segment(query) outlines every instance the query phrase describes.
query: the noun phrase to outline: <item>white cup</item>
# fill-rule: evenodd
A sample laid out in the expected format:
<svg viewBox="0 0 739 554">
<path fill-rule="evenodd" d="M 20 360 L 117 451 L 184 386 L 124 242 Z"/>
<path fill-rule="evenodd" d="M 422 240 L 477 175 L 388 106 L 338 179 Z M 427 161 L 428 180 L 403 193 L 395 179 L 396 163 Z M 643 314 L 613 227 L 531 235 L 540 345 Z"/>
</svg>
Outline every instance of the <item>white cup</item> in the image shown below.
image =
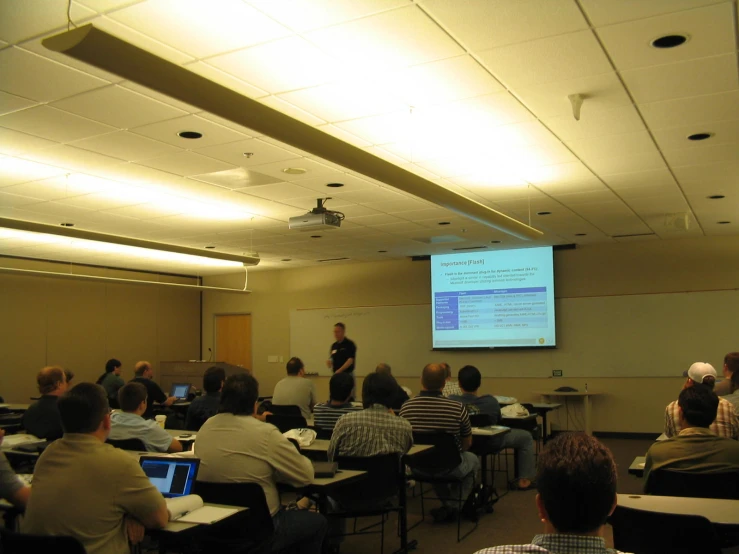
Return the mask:
<svg viewBox="0 0 739 554">
<path fill-rule="evenodd" d="M 163 429 L 164 429 L 167 416 L 165 415 L 157 415 L 156 414 L 155 419 L 158 425 Z"/>
</svg>

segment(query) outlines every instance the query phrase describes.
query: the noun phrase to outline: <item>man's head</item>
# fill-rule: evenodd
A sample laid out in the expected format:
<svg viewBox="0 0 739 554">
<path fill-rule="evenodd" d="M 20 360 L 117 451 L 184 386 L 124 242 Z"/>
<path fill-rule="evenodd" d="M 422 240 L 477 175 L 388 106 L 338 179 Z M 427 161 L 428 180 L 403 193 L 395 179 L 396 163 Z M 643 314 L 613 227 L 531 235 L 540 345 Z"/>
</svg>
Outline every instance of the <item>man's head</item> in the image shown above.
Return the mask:
<svg viewBox="0 0 739 554">
<path fill-rule="evenodd" d="M 716 418 L 719 402 L 718 396 L 709 388 L 704 386 L 693 386 L 682 389 L 678 399 L 678 405 L 680 409 L 680 421 L 683 427 L 699 427 L 708 428 Z"/>
<path fill-rule="evenodd" d="M 221 390 L 226 378 L 225 369 L 213 366 L 207 369 L 206 370 L 203 377 L 203 388 L 206 393 L 214 393 Z"/>
<path fill-rule="evenodd" d="M 475 366 L 467 365 L 460 369 L 458 375 L 458 382 L 460 387 L 464 392 L 471 393 L 476 393 L 481 384 L 481 375 L 479 371 Z"/>
<path fill-rule="evenodd" d="M 379 363 L 376 367 L 376 368 L 375 372 L 390 375 L 392 374 L 391 366 L 385 363 Z"/>
<path fill-rule="evenodd" d="M 343 341 L 345 334 L 345 323 L 339 322 L 334 325 L 333 333 L 336 341 L 339 342 Z"/>
<path fill-rule="evenodd" d="M 147 390 L 145 386 L 137 382 L 129 382 L 118 390 L 117 396 L 120 408 L 123 412 L 134 413 L 141 415 L 146 411 L 147 403 Z"/>
<path fill-rule="evenodd" d="M 331 378 L 329 383 L 330 393 L 330 400 L 344 403 L 348 401 L 352 394 L 354 386 L 354 380 L 351 374 L 342 372 L 340 373 L 335 373 Z"/>
<path fill-rule="evenodd" d="M 582 433 L 564 433 L 549 442 L 539 456 L 538 463 L 537 485 L 538 493 L 536 501 L 541 519 L 559 533 L 571 533 L 584 534 L 598 531 L 615 508 L 617 480 L 616 465 L 610 450 L 596 439 Z"/>
<path fill-rule="evenodd" d="M 134 371 L 136 377 L 141 377 L 149 379 L 153 378 L 153 370 L 150 363 L 147 361 L 140 361 L 135 364 Z"/>
<path fill-rule="evenodd" d="M 368 408 L 373 405 L 378 404 L 390 409 L 392 405 L 398 386 L 396 380 L 388 373 L 375 372 L 366 376 L 363 383 L 362 394 L 363 407 Z"/>
<path fill-rule="evenodd" d="M 445 385 L 447 378 L 447 372 L 443 365 L 444 364 L 428 364 L 423 369 L 421 382 L 424 391 L 441 392 Z"/>
<path fill-rule="evenodd" d="M 723 373 L 726 378 L 729 379 L 735 374 L 739 373 L 739 352 L 730 352 L 724 357 Z"/>
<path fill-rule="evenodd" d="M 230 413 L 236 415 L 252 415 L 255 413 L 257 400 L 259 395 L 259 387 L 256 379 L 247 373 L 242 373 L 226 378 L 221 394 L 219 413 Z"/>
<path fill-rule="evenodd" d="M 67 433 L 95 434 L 101 441 L 105 441 L 110 430 L 110 411 L 106 392 L 101 386 L 83 382 L 61 395 L 58 401 L 58 405 L 63 431 Z"/>
<path fill-rule="evenodd" d="M 293 357 L 287 362 L 286 366 L 287 374 L 293 376 L 298 376 L 304 374 L 304 365 L 301 359 L 297 357 Z"/>
<path fill-rule="evenodd" d="M 43 395 L 56 396 L 60 396 L 67 390 L 66 377 L 64 370 L 57 366 L 46 366 L 37 375 L 37 383 L 39 392 Z"/>
<path fill-rule="evenodd" d="M 691 365 L 687 372 L 688 378 L 684 386 L 684 388 L 690 387 L 696 384 L 700 384 L 712 389 L 713 389 L 717 375 L 716 371 L 711 364 L 703 362 L 696 362 Z"/>
<path fill-rule="evenodd" d="M 106 362 L 105 369 L 106 373 L 114 372 L 116 375 L 120 375 L 121 371 L 122 365 L 120 361 L 116 359 L 110 359 Z"/>
</svg>

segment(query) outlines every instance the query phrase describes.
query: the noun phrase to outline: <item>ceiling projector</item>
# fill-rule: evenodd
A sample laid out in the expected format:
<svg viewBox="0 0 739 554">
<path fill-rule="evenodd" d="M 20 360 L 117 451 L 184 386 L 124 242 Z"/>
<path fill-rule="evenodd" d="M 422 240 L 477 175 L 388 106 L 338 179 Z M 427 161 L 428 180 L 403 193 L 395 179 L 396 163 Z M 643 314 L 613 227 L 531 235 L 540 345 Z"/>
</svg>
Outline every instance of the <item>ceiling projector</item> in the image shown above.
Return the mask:
<svg viewBox="0 0 739 554">
<path fill-rule="evenodd" d="M 331 198 L 317 199 L 317 206 L 304 215 L 289 218 L 289 230 L 307 231 L 330 230 L 339 228 L 344 217 L 343 213 L 329 210 L 324 207 L 324 203 Z"/>
</svg>

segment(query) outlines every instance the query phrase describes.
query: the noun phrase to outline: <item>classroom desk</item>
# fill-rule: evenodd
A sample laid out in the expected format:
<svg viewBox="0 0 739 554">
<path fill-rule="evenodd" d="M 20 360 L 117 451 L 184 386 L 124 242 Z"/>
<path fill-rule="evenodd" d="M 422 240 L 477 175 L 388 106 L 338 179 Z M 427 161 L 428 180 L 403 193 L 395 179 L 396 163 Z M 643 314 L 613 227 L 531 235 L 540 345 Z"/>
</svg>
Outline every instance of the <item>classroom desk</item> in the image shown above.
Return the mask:
<svg viewBox="0 0 739 554">
<path fill-rule="evenodd" d="M 327 453 L 329 448 L 330 440 L 322 439 L 317 439 L 310 445 L 305 447 L 301 447 L 301 452 L 320 452 Z M 433 448 L 431 445 L 414 445 L 405 456 L 409 457 Z"/>
<path fill-rule="evenodd" d="M 618 494 L 617 504 L 624 507 L 663 513 L 703 516 L 715 524 L 739 527 L 739 500 L 714 499 L 664 496 Z"/>
<path fill-rule="evenodd" d="M 514 404 L 518 402 L 518 399 L 514 397 L 502 396 L 496 396 L 498 395 L 494 396 L 500 405 L 504 406 L 506 405 L 510 405 Z"/>
<path fill-rule="evenodd" d="M 25 412 L 31 404 L 23 403 L 0 403 L 0 409 L 3 408 L 8 410 L 11 412 Z"/>
<path fill-rule="evenodd" d="M 592 435 L 591 418 L 591 403 L 589 398 L 603 394 L 599 392 L 578 391 L 574 392 L 544 391 L 532 391 L 533 394 L 545 397 L 578 397 L 582 398 L 584 409 L 585 428 L 584 430 L 587 435 Z"/>
<path fill-rule="evenodd" d="M 636 456 L 629 467 L 628 472 L 629 474 L 634 475 L 638 477 L 643 477 L 646 457 L 644 456 Z"/>
<path fill-rule="evenodd" d="M 547 418 L 549 412 L 561 407 L 562 403 L 531 403 L 534 413 L 541 416 L 543 425 L 542 439 L 545 444 L 549 440 L 550 434 Z"/>
</svg>

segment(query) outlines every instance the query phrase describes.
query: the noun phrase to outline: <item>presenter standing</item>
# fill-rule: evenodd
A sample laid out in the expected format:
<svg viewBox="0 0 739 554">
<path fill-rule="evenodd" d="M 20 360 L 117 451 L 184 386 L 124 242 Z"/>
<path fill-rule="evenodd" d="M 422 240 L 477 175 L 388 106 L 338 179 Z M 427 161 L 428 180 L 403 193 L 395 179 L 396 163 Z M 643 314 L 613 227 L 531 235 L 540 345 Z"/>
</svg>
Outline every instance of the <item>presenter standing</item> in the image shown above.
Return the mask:
<svg viewBox="0 0 739 554">
<path fill-rule="evenodd" d="M 348 373 L 355 380 L 354 374 L 356 353 L 357 348 L 354 342 L 345 336 L 345 325 L 340 322 L 335 324 L 333 329 L 335 341 L 331 346 L 329 359 L 327 361 L 327 366 L 335 373 Z"/>
</svg>

